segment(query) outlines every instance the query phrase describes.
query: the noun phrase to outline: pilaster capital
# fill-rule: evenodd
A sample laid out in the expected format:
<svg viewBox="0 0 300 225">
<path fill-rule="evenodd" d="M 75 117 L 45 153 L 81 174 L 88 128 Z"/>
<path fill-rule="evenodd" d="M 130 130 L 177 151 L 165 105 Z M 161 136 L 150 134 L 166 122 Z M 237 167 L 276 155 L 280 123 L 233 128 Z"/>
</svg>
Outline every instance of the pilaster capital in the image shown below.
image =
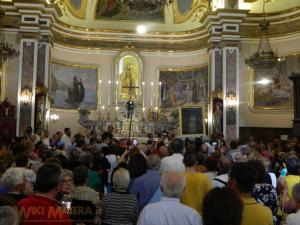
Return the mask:
<svg viewBox="0 0 300 225">
<path fill-rule="evenodd" d="M 6 29 L 11 29 L 15 30 L 18 29 L 21 35 L 21 38 L 30 36 L 31 38 L 38 39 L 43 39 L 44 36 L 49 36 L 50 40 L 52 37 L 52 26 L 56 21 L 62 14 L 58 6 L 53 4 L 49 4 L 44 0 L 37 0 L 29 1 L 19 0 L 15 0 L 11 2 L 1 2 L 0 4 L 3 9 L 5 13 L 3 17 L 3 23 Z"/>
<path fill-rule="evenodd" d="M 240 38 L 240 25 L 246 16 L 247 16 L 248 10 L 228 9 L 219 9 L 213 12 L 212 12 L 203 18 L 202 23 L 206 26 L 209 33 L 209 38 L 208 42 L 209 48 L 215 48 L 216 46 L 220 47 L 229 46 L 235 46 L 233 47 L 239 46 Z"/>
</svg>

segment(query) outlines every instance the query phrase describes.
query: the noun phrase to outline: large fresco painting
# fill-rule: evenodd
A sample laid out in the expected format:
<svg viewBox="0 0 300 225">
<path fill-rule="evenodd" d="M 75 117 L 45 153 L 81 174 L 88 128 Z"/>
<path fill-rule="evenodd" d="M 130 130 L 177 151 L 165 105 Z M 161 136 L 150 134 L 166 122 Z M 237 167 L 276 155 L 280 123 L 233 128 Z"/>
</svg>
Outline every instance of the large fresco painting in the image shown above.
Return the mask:
<svg viewBox="0 0 300 225">
<path fill-rule="evenodd" d="M 161 108 L 172 108 L 187 105 L 202 104 L 206 104 L 207 100 L 208 80 L 208 70 L 206 66 L 201 68 L 189 68 L 166 70 L 161 70 L 159 75 L 160 83 L 160 104 Z"/>
<path fill-rule="evenodd" d="M 96 19 L 103 20 L 103 19 L 108 20 L 143 20 L 159 22 L 163 22 L 164 18 L 164 9 L 157 9 L 150 11 L 145 12 L 143 11 L 138 11 L 138 10 L 133 12 L 130 8 L 123 5 L 122 6 L 121 0 L 98 0 L 96 11 Z"/>
<path fill-rule="evenodd" d="M 80 9 L 82 4 L 82 0 L 70 0 L 70 4 L 76 9 L 79 10 Z"/>
<path fill-rule="evenodd" d="M 193 1 L 194 0 L 177 0 L 178 10 L 181 14 L 184 14 L 188 12 L 192 9 Z"/>
<path fill-rule="evenodd" d="M 286 56 L 284 62 L 279 63 L 279 65 L 271 69 L 261 70 L 256 70 L 254 74 L 253 108 L 257 109 L 293 109 L 293 87 L 292 82 L 287 78 L 294 71 L 300 71 L 300 55 Z"/>
<path fill-rule="evenodd" d="M 98 73 L 98 69 L 95 67 L 86 66 L 72 65 L 57 63 L 52 63 L 51 85 L 51 89 L 52 107 L 66 109 L 76 109 L 80 107 L 88 108 L 92 108 L 96 107 L 97 103 L 97 93 Z"/>
<path fill-rule="evenodd" d="M 174 19 L 174 23 L 177 24 L 183 23 L 190 19 L 193 21 L 200 20 L 204 14 L 208 11 L 209 7 L 209 1 L 189 0 L 174 0 L 173 2 L 173 6 L 174 12 L 173 10 Z"/>
</svg>

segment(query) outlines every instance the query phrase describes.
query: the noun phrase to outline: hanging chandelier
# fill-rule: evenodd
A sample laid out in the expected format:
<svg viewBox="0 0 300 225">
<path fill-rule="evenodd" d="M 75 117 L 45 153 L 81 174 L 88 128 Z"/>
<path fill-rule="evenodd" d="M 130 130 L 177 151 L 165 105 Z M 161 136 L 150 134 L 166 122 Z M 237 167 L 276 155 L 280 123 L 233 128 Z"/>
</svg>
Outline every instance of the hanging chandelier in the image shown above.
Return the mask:
<svg viewBox="0 0 300 225">
<path fill-rule="evenodd" d="M 124 8 L 124 6 L 128 8 L 134 12 L 150 13 L 150 14 L 154 12 L 159 11 L 165 7 L 165 6 L 169 6 L 173 1 L 174 0 L 121 0 L 122 5 Z"/>
<path fill-rule="evenodd" d="M 278 53 L 274 51 L 273 50 L 270 43 L 268 32 L 269 21 L 266 20 L 265 15 L 265 0 L 263 2 L 263 15 L 264 19 L 260 22 L 261 34 L 259 43 L 257 51 L 254 53 L 249 57 L 245 59 L 245 63 L 249 66 L 255 69 L 265 69 L 272 68 L 278 64 L 280 60 L 278 56 Z"/>
<path fill-rule="evenodd" d="M 5 36 L 3 30 L 3 25 L 0 29 L 0 52 L 1 62 L 4 62 L 8 60 L 18 56 L 19 54 L 19 52 L 15 49 L 13 44 L 8 42 L 5 40 Z M 2 20 L 2 19 L 4 15 L 4 11 L 0 8 L 0 13 L 1 25 L 2 25 Z"/>
</svg>

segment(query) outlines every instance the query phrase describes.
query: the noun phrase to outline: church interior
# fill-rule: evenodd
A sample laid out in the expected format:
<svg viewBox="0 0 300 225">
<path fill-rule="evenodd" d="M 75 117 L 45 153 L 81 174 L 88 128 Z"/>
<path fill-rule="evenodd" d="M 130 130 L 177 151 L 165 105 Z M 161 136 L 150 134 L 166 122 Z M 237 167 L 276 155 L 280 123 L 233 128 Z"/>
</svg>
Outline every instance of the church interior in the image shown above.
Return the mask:
<svg viewBox="0 0 300 225">
<path fill-rule="evenodd" d="M 225 225 L 300 225 L 300 0 L 0 0 L 0 225 Z"/>
<path fill-rule="evenodd" d="M 300 135 L 300 9 L 300 0 L 156 0 L 151 1 L 139 0 L 1 0 L 1 71 L 0 75 L 1 119 L 2 137 L 22 136 L 29 125 L 35 130 L 47 130 L 51 134 L 70 126 L 72 133 L 80 132 L 86 134 L 93 130 L 99 133 L 105 132 L 111 123 L 115 128 L 114 137 L 126 137 L 131 125 L 131 136 L 140 139 L 147 138 L 148 133 L 172 132 L 175 136 L 192 137 L 217 137 L 246 140 L 251 136 L 268 138 Z"/>
</svg>

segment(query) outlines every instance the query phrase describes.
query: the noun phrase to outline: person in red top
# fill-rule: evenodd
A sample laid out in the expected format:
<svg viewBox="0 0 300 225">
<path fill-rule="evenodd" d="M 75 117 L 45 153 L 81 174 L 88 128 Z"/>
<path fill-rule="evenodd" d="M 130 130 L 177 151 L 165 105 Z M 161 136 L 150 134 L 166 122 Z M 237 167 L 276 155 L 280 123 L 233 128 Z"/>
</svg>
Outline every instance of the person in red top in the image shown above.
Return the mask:
<svg viewBox="0 0 300 225">
<path fill-rule="evenodd" d="M 65 213 L 61 204 L 55 198 L 59 195 L 62 184 L 63 179 L 62 168 L 58 164 L 52 163 L 46 163 L 37 171 L 36 180 L 36 193 L 18 202 L 20 208 L 23 215 L 23 225 L 71 225 L 72 222 L 68 214 Z"/>
</svg>

